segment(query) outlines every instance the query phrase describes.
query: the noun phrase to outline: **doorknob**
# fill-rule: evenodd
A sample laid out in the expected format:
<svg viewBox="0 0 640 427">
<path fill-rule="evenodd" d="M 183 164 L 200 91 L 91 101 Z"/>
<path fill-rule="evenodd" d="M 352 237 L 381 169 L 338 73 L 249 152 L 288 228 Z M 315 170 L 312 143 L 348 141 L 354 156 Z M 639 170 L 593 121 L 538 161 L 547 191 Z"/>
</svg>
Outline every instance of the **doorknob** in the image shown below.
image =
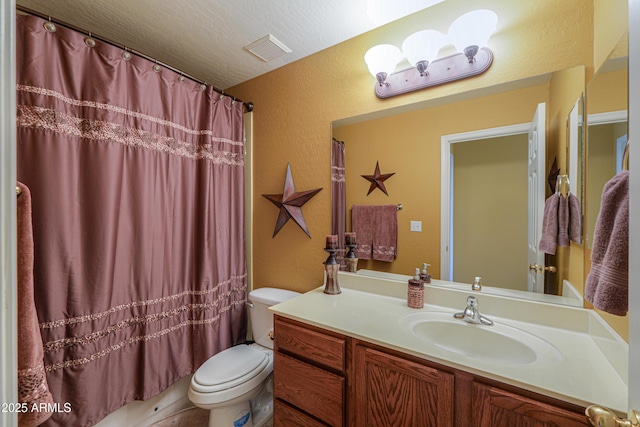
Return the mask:
<svg viewBox="0 0 640 427">
<path fill-rule="evenodd" d="M 530 270 L 534 270 L 538 273 L 541 274 L 547 271 L 554 273 L 556 272 L 556 267 L 552 266 L 547 266 L 535 264 L 528 265 Z"/>
<path fill-rule="evenodd" d="M 625 419 L 621 419 L 615 415 L 612 411 L 607 408 L 595 405 L 592 405 L 586 408 L 585 413 L 590 424 L 595 427 L 627 427 L 640 426 L 640 413 L 630 410 L 628 414 L 629 418 Z"/>
</svg>

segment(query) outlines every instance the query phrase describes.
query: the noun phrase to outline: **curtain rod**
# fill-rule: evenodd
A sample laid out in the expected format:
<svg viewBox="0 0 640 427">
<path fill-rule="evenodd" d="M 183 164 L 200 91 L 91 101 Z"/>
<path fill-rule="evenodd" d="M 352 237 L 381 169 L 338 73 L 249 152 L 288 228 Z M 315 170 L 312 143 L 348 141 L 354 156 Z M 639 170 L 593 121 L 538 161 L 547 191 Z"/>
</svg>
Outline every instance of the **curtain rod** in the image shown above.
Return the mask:
<svg viewBox="0 0 640 427">
<path fill-rule="evenodd" d="M 142 53 L 129 48 L 121 44 L 105 38 L 80 28 L 74 26 L 70 24 L 53 18 L 49 16 L 25 7 L 24 6 L 16 5 L 17 10 L 49 21 L 75 31 L 89 36 L 100 41 L 124 50 L 149 61 L 164 67 L 185 77 L 199 84 L 208 85 L 215 91 L 222 95 L 231 97 L 234 100 L 238 102 L 242 102 L 247 112 L 253 111 L 254 105 L 252 102 L 245 102 L 233 96 L 226 93 L 222 90 L 215 87 L 201 80 L 183 72 L 167 64 L 150 57 Z"/>
</svg>

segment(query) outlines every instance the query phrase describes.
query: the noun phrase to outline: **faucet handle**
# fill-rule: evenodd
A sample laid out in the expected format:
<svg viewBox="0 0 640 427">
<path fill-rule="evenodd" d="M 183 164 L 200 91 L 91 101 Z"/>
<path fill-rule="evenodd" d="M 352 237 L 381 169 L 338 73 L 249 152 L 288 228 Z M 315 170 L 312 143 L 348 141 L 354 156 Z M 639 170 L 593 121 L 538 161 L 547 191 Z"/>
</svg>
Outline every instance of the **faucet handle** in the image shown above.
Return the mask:
<svg viewBox="0 0 640 427">
<path fill-rule="evenodd" d="M 476 276 L 474 282 L 471 287 L 472 291 L 481 291 L 482 287 L 481 283 L 482 279 L 480 276 Z"/>
</svg>

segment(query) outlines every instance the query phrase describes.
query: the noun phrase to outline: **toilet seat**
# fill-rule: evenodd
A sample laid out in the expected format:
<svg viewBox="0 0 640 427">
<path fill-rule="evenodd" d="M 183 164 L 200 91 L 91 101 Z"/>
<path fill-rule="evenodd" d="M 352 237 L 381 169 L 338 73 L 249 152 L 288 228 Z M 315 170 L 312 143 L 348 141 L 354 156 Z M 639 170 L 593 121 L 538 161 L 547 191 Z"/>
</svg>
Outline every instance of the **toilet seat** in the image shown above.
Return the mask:
<svg viewBox="0 0 640 427">
<path fill-rule="evenodd" d="M 211 393 L 220 392 L 244 384 L 261 373 L 266 368 L 269 363 L 269 355 L 264 351 L 249 345 L 238 345 L 225 350 L 208 359 L 196 372 L 193 377 L 191 384 L 191 388 L 195 391 L 201 393 Z"/>
</svg>

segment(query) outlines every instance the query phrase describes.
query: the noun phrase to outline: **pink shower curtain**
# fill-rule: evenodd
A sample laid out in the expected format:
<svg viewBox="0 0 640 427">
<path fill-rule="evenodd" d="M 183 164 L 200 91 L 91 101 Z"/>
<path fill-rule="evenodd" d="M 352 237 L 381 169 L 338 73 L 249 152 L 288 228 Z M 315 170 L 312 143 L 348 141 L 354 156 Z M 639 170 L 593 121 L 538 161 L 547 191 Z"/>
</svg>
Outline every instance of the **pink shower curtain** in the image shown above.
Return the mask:
<svg viewBox="0 0 640 427">
<path fill-rule="evenodd" d="M 346 269 L 346 264 L 344 258 L 346 254 L 345 248 L 346 214 L 346 192 L 345 169 L 345 148 L 343 142 L 332 138 L 331 162 L 332 191 L 331 193 L 332 201 L 331 205 L 332 231 L 332 235 L 338 235 L 339 249 L 337 257 L 341 265 L 341 269 Z"/>
<path fill-rule="evenodd" d="M 246 327 L 246 277 L 243 218 L 243 105 L 192 82 L 166 69 L 154 70 L 154 64 L 100 41 L 92 48 L 83 35 L 59 26 L 55 32 L 46 31 L 40 18 L 18 15 L 17 20 L 17 78 L 18 178 L 31 189 L 33 209 L 35 299 L 44 349 L 44 363 L 50 390 L 59 409 L 45 425 L 89 426 L 124 404 L 156 395 L 182 377 L 188 375 L 212 355 L 245 339 Z"/>
</svg>

